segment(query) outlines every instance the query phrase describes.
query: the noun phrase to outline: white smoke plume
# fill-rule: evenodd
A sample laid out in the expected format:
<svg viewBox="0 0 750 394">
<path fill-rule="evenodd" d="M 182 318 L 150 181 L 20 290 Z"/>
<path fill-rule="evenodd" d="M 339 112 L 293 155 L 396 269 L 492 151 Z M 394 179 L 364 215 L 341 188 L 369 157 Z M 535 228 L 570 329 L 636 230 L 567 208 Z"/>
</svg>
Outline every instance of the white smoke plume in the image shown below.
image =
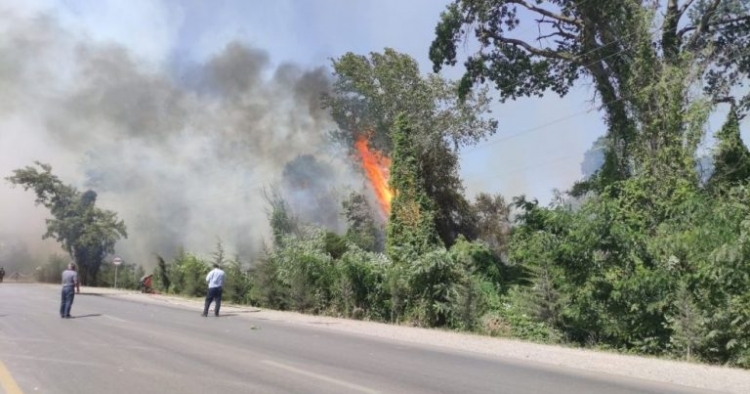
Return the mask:
<svg viewBox="0 0 750 394">
<path fill-rule="evenodd" d="M 295 210 L 303 217 L 326 218 L 324 224 L 335 230 L 340 229 L 336 214 L 339 204 L 334 195 L 327 204 L 304 190 L 307 182 L 299 182 L 299 177 L 314 179 L 312 191 L 340 189 L 363 182 L 349 170 L 346 155 L 327 142 L 326 136 L 335 126 L 320 105 L 319 98 L 329 87 L 329 75 L 325 68 L 306 70 L 289 63 L 272 69 L 267 52 L 234 41 L 204 64 L 183 65 L 178 69 L 167 65 L 158 70 L 144 66 L 122 46 L 96 44 L 64 30 L 52 16 L 19 17 L 0 10 L 0 100 L 0 233 L 6 239 L 23 239 L 31 250 L 49 252 L 55 245 L 40 240 L 47 211 L 33 205 L 33 194 L 12 187 L 4 180 L 14 169 L 29 165 L 35 160 L 51 164 L 56 175 L 81 189 L 92 188 L 99 193 L 98 206 L 117 211 L 128 227 L 129 238 L 117 244 L 117 252 L 127 261 L 152 267 L 154 252 L 169 257 L 179 248 L 208 255 L 220 238 L 227 248 L 247 260 L 258 255 L 262 239 L 269 240 L 263 187 L 276 183 L 290 187 Z M 313 168 L 303 165 L 312 157 L 317 164 Z"/>
</svg>

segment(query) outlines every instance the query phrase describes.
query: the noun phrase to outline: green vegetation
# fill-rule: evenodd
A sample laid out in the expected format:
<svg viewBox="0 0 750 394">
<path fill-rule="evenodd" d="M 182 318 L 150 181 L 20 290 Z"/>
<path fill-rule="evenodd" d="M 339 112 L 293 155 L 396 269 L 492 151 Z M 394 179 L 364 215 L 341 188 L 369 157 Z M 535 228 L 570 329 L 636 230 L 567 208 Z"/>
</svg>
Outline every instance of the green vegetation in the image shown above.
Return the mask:
<svg viewBox="0 0 750 394">
<path fill-rule="evenodd" d="M 45 206 L 54 217 L 47 220 L 47 231 L 42 238 L 54 238 L 77 264 L 83 285 L 94 285 L 98 283 L 98 275 L 104 259 L 108 254 L 114 253 L 114 245 L 120 239 L 127 236 L 126 227 L 123 221 L 118 219 L 115 212 L 96 208 L 97 194 L 92 189 L 82 193 L 73 187 L 65 184 L 56 176 L 52 174 L 50 165 L 37 162 L 37 166 L 42 170 L 29 166 L 14 171 L 14 175 L 6 179 L 13 184 L 23 186 L 24 190 L 33 189 L 37 196 L 36 203 Z"/>
<path fill-rule="evenodd" d="M 354 191 L 342 204 L 341 213 L 349 225 L 345 234 L 337 234 L 299 218 L 276 189 L 266 195 L 272 241 L 260 261 L 250 264 L 226 257 L 220 242 L 210 260 L 182 251 L 169 263 L 157 256 L 155 284 L 160 291 L 195 297 L 203 296 L 209 263 L 219 263 L 227 272 L 226 296 L 230 301 L 277 309 L 460 330 L 553 343 L 567 343 L 750 368 L 750 152 L 741 139 L 740 121 L 750 107 L 750 95 L 737 94 L 750 71 L 750 3 L 744 0 L 673 0 L 656 11 L 650 2 L 632 0 L 586 1 L 455 0 L 441 17 L 429 55 L 435 69 L 456 64 L 459 46 L 473 34 L 482 49 L 465 62 L 466 73 L 458 83 L 433 74 L 422 76 L 414 59 L 390 49 L 364 57 L 349 53 L 333 61 L 335 83 L 323 102 L 339 126 L 330 139 L 348 148 L 364 133 L 369 134 L 372 147 L 391 157 L 390 184 L 395 194 L 387 226 L 381 226 L 367 197 Z M 457 168 L 460 149 L 493 134 L 499 123 L 487 120 L 488 90 L 474 87 L 489 80 L 495 84 L 501 101 L 553 92 L 563 96 L 581 79 L 592 81 L 607 127 L 594 147 L 604 153 L 604 163 L 546 207 L 523 196 L 509 200 L 499 195 L 479 194 L 472 204 L 465 196 Z M 53 214 L 47 236 L 55 236 L 93 279 L 104 256 L 126 229 L 113 213 L 93 208 L 95 193 L 79 193 L 52 176 L 47 165 L 41 173 L 32 167 L 17 171 L 10 181 L 35 189 L 38 198 Z M 706 120 L 720 109 L 729 109 L 713 153 L 714 172 L 706 178 L 698 170 L 698 145 L 705 140 Z M 540 43 L 520 40 L 511 35 L 520 25 L 520 12 L 540 27 Z M 40 275 L 46 277 L 61 264 L 57 258 Z M 71 230 L 81 217 L 86 219 L 79 231 Z"/>
</svg>

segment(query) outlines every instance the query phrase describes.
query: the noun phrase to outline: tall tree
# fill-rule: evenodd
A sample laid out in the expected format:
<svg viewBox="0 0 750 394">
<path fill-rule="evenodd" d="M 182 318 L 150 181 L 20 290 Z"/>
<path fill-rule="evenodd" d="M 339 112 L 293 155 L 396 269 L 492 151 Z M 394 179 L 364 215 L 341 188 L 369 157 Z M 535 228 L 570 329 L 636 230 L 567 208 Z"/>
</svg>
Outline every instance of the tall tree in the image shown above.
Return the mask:
<svg viewBox="0 0 750 394">
<path fill-rule="evenodd" d="M 390 218 L 387 228 L 386 250 L 390 257 L 395 261 L 403 260 L 405 254 L 414 253 L 421 255 L 441 245 L 435 227 L 434 214 L 434 203 L 425 193 L 422 181 L 422 171 L 418 164 L 416 145 L 414 141 L 415 136 L 405 115 L 401 114 L 397 116 L 392 135 L 394 146 L 390 182 L 390 187 L 397 191 L 392 203 Z"/>
<path fill-rule="evenodd" d="M 418 151 L 417 165 L 421 168 L 423 186 L 427 194 L 436 204 L 436 224 L 441 237 L 446 244 L 451 245 L 459 232 L 472 237 L 472 221 L 468 202 L 463 197 L 463 186 L 458 174 L 457 152 L 459 147 L 476 142 L 494 133 L 497 128 L 497 121 L 484 119 L 483 115 L 488 112 L 489 99 L 486 90 L 468 94 L 464 101 L 458 101 L 456 95 L 457 83 L 443 78 L 435 74 L 421 75 L 416 60 L 387 47 L 382 53 L 371 52 L 369 57 L 348 53 L 333 61 L 335 80 L 331 93 L 324 98 L 323 103 L 330 111 L 339 128 L 331 134 L 333 139 L 351 148 L 356 140 L 364 134 L 368 134 L 370 146 L 388 155 L 392 153 L 393 145 L 391 134 L 398 112 L 408 115 L 414 135 L 413 140 Z"/>
<path fill-rule="evenodd" d="M 745 79 L 750 69 L 750 3 L 746 0 L 614 0 L 605 2 L 569 0 L 455 0 L 442 15 L 429 53 L 436 73 L 445 65 L 455 65 L 458 59 L 458 47 L 472 31 L 481 48 L 464 62 L 466 71 L 461 81 L 460 95 L 468 95 L 473 85 L 489 80 L 495 83 L 502 101 L 526 96 L 543 95 L 548 89 L 563 97 L 581 77 L 591 78 L 601 101 L 609 128 L 606 161 L 599 174 L 610 180 L 626 178 L 635 172 L 660 170 L 663 174 L 693 168 L 691 161 L 697 136 L 689 134 L 689 123 L 701 124 L 684 111 L 689 95 L 688 84 L 693 81 L 706 81 L 702 86 L 710 99 L 716 102 L 726 102 L 734 87 Z M 525 40 L 516 33 L 529 22 L 539 34 L 534 40 Z M 738 99 L 740 110 L 750 108 L 750 94 Z"/>
<path fill-rule="evenodd" d="M 709 180 L 708 184 L 711 189 L 718 189 L 734 186 L 750 179 L 750 152 L 744 143 L 741 138 L 739 118 L 735 106 L 732 106 L 726 121 L 721 129 L 717 134 L 718 143 L 715 149 L 713 164 L 714 166 L 714 171 Z"/>
<path fill-rule="evenodd" d="M 50 165 L 36 162 L 41 171 L 31 166 L 15 170 L 12 177 L 5 178 L 15 185 L 23 186 L 24 190 L 33 189 L 37 195 L 36 203 L 44 205 L 54 217 L 46 220 L 47 230 L 43 238 L 53 238 L 60 243 L 78 265 L 83 284 L 93 285 L 97 284 L 97 276 L 103 260 L 109 254 L 114 253 L 116 242 L 122 238 L 127 238 L 127 231 L 124 222 L 118 219 L 116 212 L 97 208 L 96 203 L 97 194 L 92 190 L 81 193 L 71 185 L 66 185 L 56 176 L 52 174 Z"/>
</svg>

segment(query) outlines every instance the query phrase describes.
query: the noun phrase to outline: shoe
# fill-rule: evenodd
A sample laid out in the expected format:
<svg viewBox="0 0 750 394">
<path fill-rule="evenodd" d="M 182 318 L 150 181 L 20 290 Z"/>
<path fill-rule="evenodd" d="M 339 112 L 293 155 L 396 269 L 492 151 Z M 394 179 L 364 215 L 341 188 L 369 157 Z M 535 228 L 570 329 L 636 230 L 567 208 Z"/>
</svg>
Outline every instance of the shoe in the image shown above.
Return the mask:
<svg viewBox="0 0 750 394">
<path fill-rule="evenodd" d="M 215 317 L 219 317 L 219 313 L 215 313 Z"/>
<path fill-rule="evenodd" d="M 202 313 L 201 316 L 203 317 L 207 317 L 207 314 L 206 313 Z"/>
</svg>

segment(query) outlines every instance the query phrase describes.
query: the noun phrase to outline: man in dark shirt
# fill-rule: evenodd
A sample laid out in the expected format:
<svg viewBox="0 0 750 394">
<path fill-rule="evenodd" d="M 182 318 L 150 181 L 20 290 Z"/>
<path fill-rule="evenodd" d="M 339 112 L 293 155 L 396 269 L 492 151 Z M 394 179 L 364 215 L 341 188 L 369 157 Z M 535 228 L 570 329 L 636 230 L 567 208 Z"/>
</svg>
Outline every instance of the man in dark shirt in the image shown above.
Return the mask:
<svg viewBox="0 0 750 394">
<path fill-rule="evenodd" d="M 80 283 L 78 279 L 78 276 L 75 265 L 71 263 L 68 265 L 67 270 L 62 272 L 62 287 L 60 313 L 61 318 L 70 318 L 70 312 L 74 298 L 74 289 L 76 293 L 80 293 Z"/>
</svg>

